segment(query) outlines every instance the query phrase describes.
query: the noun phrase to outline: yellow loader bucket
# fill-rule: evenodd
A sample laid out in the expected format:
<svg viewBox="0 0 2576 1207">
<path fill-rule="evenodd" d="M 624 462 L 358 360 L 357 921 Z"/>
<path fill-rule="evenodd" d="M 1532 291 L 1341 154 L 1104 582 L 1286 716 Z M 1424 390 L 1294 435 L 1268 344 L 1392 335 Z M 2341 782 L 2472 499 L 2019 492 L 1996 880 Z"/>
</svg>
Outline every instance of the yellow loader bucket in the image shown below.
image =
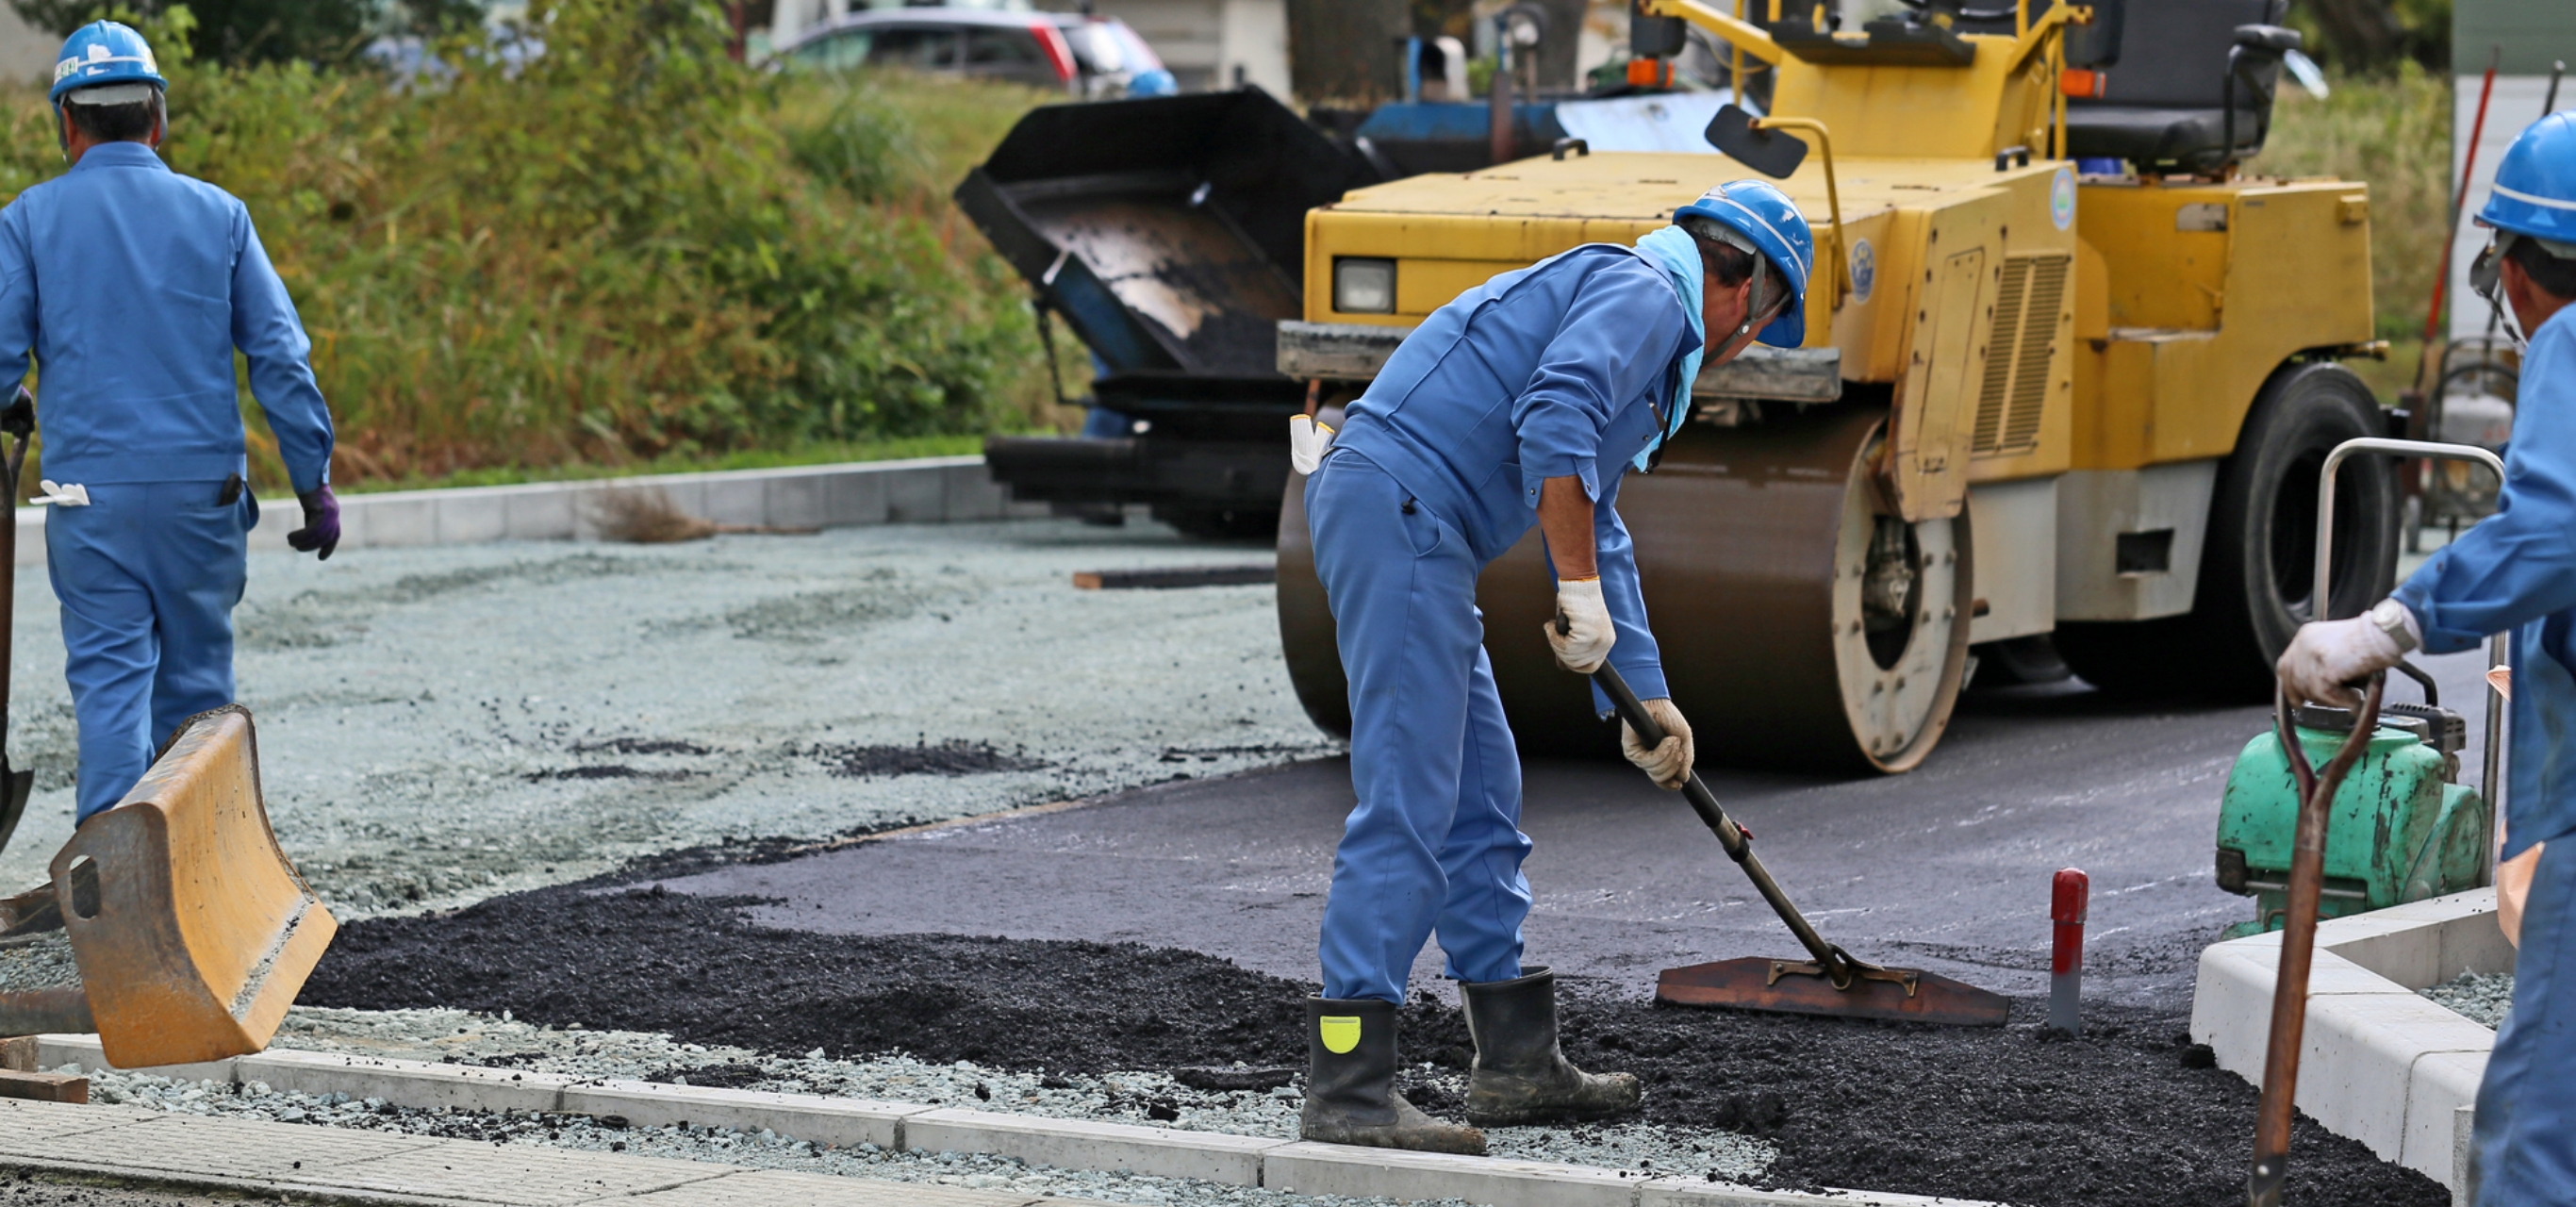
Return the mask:
<svg viewBox="0 0 2576 1207">
<path fill-rule="evenodd" d="M 124 1068 L 206 1061 L 261 1051 L 337 930 L 336 922 L 278 847 L 265 812 L 251 714 L 238 704 L 191 717 L 125 798 L 83 824 L 50 864 L 53 886 L 107 1061 Z"/>
</svg>

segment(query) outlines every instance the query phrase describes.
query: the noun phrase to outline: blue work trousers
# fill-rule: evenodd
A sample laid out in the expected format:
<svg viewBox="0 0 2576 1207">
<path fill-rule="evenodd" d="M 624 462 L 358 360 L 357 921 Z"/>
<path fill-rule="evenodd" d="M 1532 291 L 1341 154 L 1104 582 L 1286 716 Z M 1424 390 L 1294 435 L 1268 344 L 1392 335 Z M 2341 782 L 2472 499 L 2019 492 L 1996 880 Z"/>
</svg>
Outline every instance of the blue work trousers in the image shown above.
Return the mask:
<svg viewBox="0 0 2576 1207">
<path fill-rule="evenodd" d="M 1357 799 L 1336 854 L 1320 945 L 1325 997 L 1402 1002 L 1415 957 L 1436 928 L 1450 977 L 1479 983 L 1520 976 L 1521 926 L 1532 900 L 1520 866 L 1531 844 L 1519 828 L 1521 771 L 1488 660 L 1474 596 L 1480 565 L 1457 530 L 1371 461 L 1341 449 L 1308 481 L 1305 498 L 1319 575 L 1337 625 L 1339 651 L 1349 682 L 1352 719 L 1351 763 Z"/>
<path fill-rule="evenodd" d="M 246 584 L 246 539 L 258 513 L 246 489 L 233 504 L 221 503 L 222 482 L 188 481 L 89 485 L 90 506 L 49 507 L 46 530 L 48 569 L 60 608 L 68 681 L 78 728 L 77 820 L 115 805 L 146 771 L 160 743 L 187 717 L 234 701 L 232 613 Z"/>
<path fill-rule="evenodd" d="M 2576 1203 L 2576 995 L 2576 905 L 2576 840 L 2553 840 L 2543 848 L 2523 913 L 2511 1011 L 2496 1039 L 2477 1098 L 2473 1139 L 2478 1174 L 2477 1207 L 2524 1207 Z"/>
</svg>

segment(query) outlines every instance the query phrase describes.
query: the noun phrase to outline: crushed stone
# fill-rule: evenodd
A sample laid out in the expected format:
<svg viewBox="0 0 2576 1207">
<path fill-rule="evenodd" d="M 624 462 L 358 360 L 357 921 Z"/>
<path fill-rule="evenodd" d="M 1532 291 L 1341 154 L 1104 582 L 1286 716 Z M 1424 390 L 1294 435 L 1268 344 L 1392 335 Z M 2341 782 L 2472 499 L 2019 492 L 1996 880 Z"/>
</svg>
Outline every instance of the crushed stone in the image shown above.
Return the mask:
<svg viewBox="0 0 2576 1207">
<path fill-rule="evenodd" d="M 2459 977 L 2416 991 L 2421 995 L 2490 1029 L 2499 1029 L 2510 1008 L 2515 976 L 2509 972 L 2493 974 L 2464 973 Z"/>
<path fill-rule="evenodd" d="M 349 926 L 306 986 L 305 1005 L 468 1009 L 533 1025 L 646 1032 L 729 1052 L 708 1064 L 827 1058 L 867 1066 L 892 1055 L 934 1069 L 966 1060 L 975 1084 L 902 1068 L 913 1087 L 834 1091 L 993 1109 L 1085 1111 L 1089 1117 L 1272 1135 L 1292 1134 L 1295 1088 L 1259 1093 L 1196 1091 L 1170 1077 L 1183 1066 L 1304 1067 L 1303 1000 L 1316 986 L 1252 972 L 1213 956 L 1170 948 L 932 935 L 829 935 L 768 929 L 746 921 L 737 902 L 658 891 L 654 888 L 552 889 L 491 899 L 450 915 L 372 919 Z M 2241 1194 L 2257 1094 L 2243 1079 L 2194 1058 L 2180 1011 L 2096 1005 L 2080 1038 L 2043 1030 L 2041 1003 L 2020 1001 L 2005 1028 L 1952 1028 L 1669 1008 L 1622 998 L 1584 999 L 1570 986 L 1561 1024 L 1565 1054 L 1587 1069 L 1634 1071 L 1647 1086 L 1642 1114 L 1598 1129 L 1540 1129 L 1517 1150 L 1542 1159 L 1669 1171 L 1709 1168 L 1727 1157 L 1720 1144 L 1757 1140 L 1777 1152 L 1757 1180 L 1788 1189 L 1846 1188 L 2005 1201 L 2029 1207 L 2202 1207 Z M 2296 1132 L 2291 1195 L 2346 1207 L 2439 1207 L 2450 1200 L 2442 1186 L 2303 1119 Z M 1426 1111 L 1457 1115 L 1473 1043 L 1456 1008 L 1422 997 L 1403 1010 L 1404 1092 Z"/>
<path fill-rule="evenodd" d="M 1277 1138 L 1296 1137 L 1303 1069 L 1286 1081 L 1260 1089 L 1200 1090 L 1166 1070 L 1075 1071 L 1058 1068 L 1014 1069 L 963 1060 L 933 1061 L 892 1053 L 837 1060 L 818 1048 L 797 1055 L 686 1042 L 665 1034 L 539 1025 L 504 1011 L 498 1016 L 451 1009 L 365 1010 L 296 1006 L 273 1041 L 274 1047 L 602 1078 L 880 1100 Z M 1488 1128 L 1489 1148 L 1495 1156 L 1738 1180 L 1758 1175 L 1773 1157 L 1771 1145 L 1748 1137 L 1633 1122 L 1558 1128 Z M 1426 1063 L 1406 1072 L 1405 1085 L 1419 1100 L 1463 1097 L 1464 1077 Z"/>
<path fill-rule="evenodd" d="M 611 546 L 558 542 L 343 551 L 326 563 L 283 552 L 255 552 L 237 623 L 239 696 L 257 715 L 267 807 L 283 849 L 341 918 L 462 905 L 489 894 L 573 881 L 672 850 L 815 840 L 1120 791 L 1184 776 L 1215 776 L 1338 751 L 1299 711 L 1280 660 L 1272 588 L 1256 585 L 1110 594 L 1073 588 L 1073 571 L 1203 564 L 1207 550 L 1152 522 L 1104 530 L 1068 519 L 839 529 L 803 537 L 728 535 L 684 546 Z M 0 855 L 0 892 L 37 883 L 71 828 L 74 727 L 63 676 L 59 610 L 42 572 L 17 572 L 8 751 L 13 766 L 35 770 L 38 788 L 14 841 Z M 823 750 L 880 752 L 827 759 Z"/>
<path fill-rule="evenodd" d="M 19 991 L 77 985 L 80 979 L 68 933 L 60 929 L 0 941 L 0 991 Z"/>
<path fill-rule="evenodd" d="M 682 1126 L 637 1127 L 570 1113 L 408 1108 L 377 1099 L 278 1091 L 263 1083 L 186 1082 L 147 1074 L 111 1070 L 89 1073 L 93 1101 L 181 1113 L 611 1153 L 1122 1203 L 1164 1204 L 1170 1207 L 1399 1207 L 1394 1199 L 1303 1195 L 1187 1179 L 1033 1166 L 1011 1158 L 986 1155 L 889 1150 L 874 1145 L 832 1146 L 783 1138 L 772 1131 Z M 1466 1207 L 1461 1200 L 1439 1200 L 1418 1207 Z"/>
</svg>

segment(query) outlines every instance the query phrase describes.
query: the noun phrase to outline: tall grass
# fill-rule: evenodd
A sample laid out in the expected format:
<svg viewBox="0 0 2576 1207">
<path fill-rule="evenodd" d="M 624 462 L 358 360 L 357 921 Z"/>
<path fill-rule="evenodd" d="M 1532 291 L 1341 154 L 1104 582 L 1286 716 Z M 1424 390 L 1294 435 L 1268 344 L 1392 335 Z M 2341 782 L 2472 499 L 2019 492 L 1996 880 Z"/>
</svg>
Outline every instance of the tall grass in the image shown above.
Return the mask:
<svg viewBox="0 0 2576 1207">
<path fill-rule="evenodd" d="M 2320 102 L 2285 78 L 2275 105 L 2275 122 L 2264 153 L 2249 164 L 2249 171 L 2295 177 L 2332 176 L 2369 183 L 2375 325 L 2380 338 L 2405 341 L 2419 337 L 2446 239 L 2452 109 L 2450 82 L 2407 61 L 2385 74 L 2340 76 L 2330 80 L 2330 97 Z"/>
<path fill-rule="evenodd" d="M 546 53 L 514 70 L 475 42 L 440 46 L 448 75 L 406 87 L 365 71 L 318 71 L 302 65 L 218 68 L 186 61 L 184 10 L 158 23 L 173 112 L 168 162 L 244 197 L 315 342 L 314 367 L 342 428 L 335 477 L 348 482 L 445 480 L 541 467 L 666 465 L 751 450 L 835 447 L 1025 426 L 1046 417 L 1045 379 L 1022 286 L 951 213 L 936 178 L 989 145 L 1037 96 L 968 86 L 902 80 L 822 81 L 769 76 L 726 61 L 719 8 L 702 0 L 540 0 L 529 15 Z M 1 112 L 0 193 L 12 194 L 61 170 L 41 98 L 21 97 Z M 254 462 L 264 486 L 283 480 L 264 429 L 253 425 Z"/>
</svg>

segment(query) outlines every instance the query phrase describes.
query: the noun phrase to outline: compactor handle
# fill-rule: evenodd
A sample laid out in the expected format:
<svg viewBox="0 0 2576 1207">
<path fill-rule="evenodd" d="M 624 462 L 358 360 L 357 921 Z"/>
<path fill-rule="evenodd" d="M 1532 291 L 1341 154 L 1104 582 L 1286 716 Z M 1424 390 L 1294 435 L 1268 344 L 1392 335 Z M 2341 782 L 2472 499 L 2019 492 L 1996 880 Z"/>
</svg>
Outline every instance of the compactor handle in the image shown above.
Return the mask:
<svg viewBox="0 0 2576 1207">
<path fill-rule="evenodd" d="M 2373 453 L 2432 460 L 2466 460 L 2486 466 L 2503 483 L 2505 464 L 2494 452 L 2474 445 L 2367 437 L 2346 440 L 2330 451 L 2319 473 L 2314 577 L 2312 583 L 2311 616 L 2318 621 L 2331 618 L 2331 560 L 2336 477 L 2342 463 L 2354 454 Z M 2482 796 L 2489 806 L 2487 828 L 2480 848 L 2487 853 L 2481 883 L 2493 883 L 2493 819 L 2501 809 L 2501 742 L 2505 712 L 2503 696 L 2490 687 L 2485 730 Z M 2489 670 L 2505 664 L 2507 636 L 2500 632 L 2489 637 Z"/>
</svg>

